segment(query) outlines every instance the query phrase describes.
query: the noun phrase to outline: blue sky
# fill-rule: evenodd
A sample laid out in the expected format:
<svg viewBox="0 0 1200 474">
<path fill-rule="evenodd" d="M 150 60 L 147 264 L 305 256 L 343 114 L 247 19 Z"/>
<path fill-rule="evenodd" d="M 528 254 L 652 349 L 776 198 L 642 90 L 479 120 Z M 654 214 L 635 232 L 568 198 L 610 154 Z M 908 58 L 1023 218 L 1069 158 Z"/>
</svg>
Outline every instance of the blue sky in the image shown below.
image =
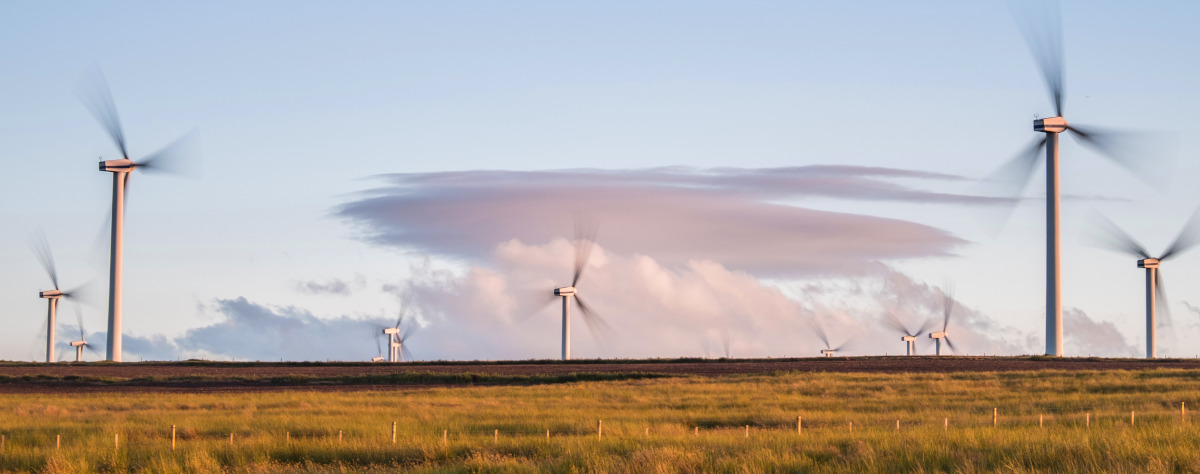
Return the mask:
<svg viewBox="0 0 1200 474">
<path fill-rule="evenodd" d="M 11 179 L 0 191 L 0 319 L 10 329 L 0 334 L 0 359 L 31 359 L 45 307 L 34 295 L 47 284 L 26 242 L 37 227 L 46 230 L 66 282 L 103 278 L 104 266 L 87 263 L 110 197 L 110 177 L 95 170 L 95 158 L 116 152 L 76 96 L 77 83 L 89 66 L 100 65 L 108 77 L 134 156 L 148 153 L 195 128 L 202 144 L 203 172 L 197 179 L 134 175 L 127 222 L 126 333 L 177 339 L 191 329 L 220 324 L 231 299 L 310 313 L 319 319 L 379 317 L 399 304 L 382 286 L 404 284 L 422 264 L 452 272 L 498 265 L 440 254 L 434 249 L 364 242 L 361 228 L 334 213 L 380 183 L 375 174 L 482 170 L 637 169 L 665 166 L 768 168 L 825 164 L 887 167 L 981 178 L 1032 139 L 1031 119 L 1051 109 L 1038 73 L 1005 3 L 984 2 L 782 2 L 406 3 L 230 2 L 188 6 L 149 3 L 0 5 L 0 139 Z M 1064 2 L 1063 9 L 1069 119 L 1082 123 L 1168 132 L 1179 158 L 1172 185 L 1150 187 L 1065 138 L 1063 188 L 1067 194 L 1111 198 L 1068 201 L 1064 216 L 1065 306 L 1081 309 L 1094 321 L 1111 322 L 1131 344 L 1141 344 L 1141 275 L 1129 259 L 1077 245 L 1085 213 L 1102 210 L 1152 249 L 1165 247 L 1200 199 L 1189 177 L 1199 176 L 1194 58 L 1200 45 L 1192 21 L 1200 7 L 1190 3 Z M 943 230 L 967 241 L 952 257 L 925 257 L 885 262 L 917 283 L 953 279 L 961 303 L 1001 324 L 1042 337 L 1041 206 L 1023 205 L 999 237 L 980 229 L 970 206 L 811 197 L 790 204 L 812 209 L 905 220 Z M 1196 319 L 1181 302 L 1200 302 L 1194 256 L 1186 255 L 1167 268 L 1180 340 L 1163 350 L 1184 356 L 1198 352 L 1185 336 Z M 426 358 L 495 358 L 441 344 L 438 327 L 467 323 L 439 319 L 432 296 L 426 309 Z M 808 284 L 846 286 L 855 276 L 808 279 L 756 278 L 810 305 L 796 289 Z M 349 281 L 349 295 L 316 295 L 298 291 L 303 282 Z M 970 181 L 901 181 L 918 189 L 969 194 Z M 782 351 L 744 335 L 745 353 L 767 355 Z M 103 329 L 103 310 L 87 309 L 88 331 Z M 556 344 L 513 356 L 554 356 Z M 1038 175 L 1026 195 L 1037 195 Z"/>
</svg>

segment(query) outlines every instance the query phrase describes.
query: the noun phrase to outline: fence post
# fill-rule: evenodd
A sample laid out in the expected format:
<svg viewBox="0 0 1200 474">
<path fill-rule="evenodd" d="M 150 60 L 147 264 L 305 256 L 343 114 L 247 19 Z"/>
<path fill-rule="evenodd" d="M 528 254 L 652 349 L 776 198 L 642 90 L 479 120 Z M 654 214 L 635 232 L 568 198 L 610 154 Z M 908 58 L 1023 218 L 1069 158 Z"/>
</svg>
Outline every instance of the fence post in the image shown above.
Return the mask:
<svg viewBox="0 0 1200 474">
<path fill-rule="evenodd" d="M 288 432 L 285 432 L 285 442 L 288 444 L 290 444 L 290 431 L 286 431 Z"/>
<path fill-rule="evenodd" d="M 602 437 L 602 420 L 598 420 L 598 439 L 601 439 Z"/>
<path fill-rule="evenodd" d="M 176 448 L 176 425 L 172 425 L 171 440 L 171 448 L 173 452 Z"/>
<path fill-rule="evenodd" d="M 442 437 L 443 444 L 447 443 L 448 437 L 448 431 L 449 430 L 445 429 L 443 431 L 443 439 Z"/>
<path fill-rule="evenodd" d="M 945 418 L 944 419 L 944 431 L 948 431 L 948 417 L 947 417 Z"/>
<path fill-rule="evenodd" d="M 849 423 L 849 432 L 852 433 L 853 431 L 853 423 L 851 420 Z"/>
<path fill-rule="evenodd" d="M 993 427 L 997 427 L 998 423 L 998 409 L 994 407 L 993 412 Z"/>
<path fill-rule="evenodd" d="M 648 437 L 649 435 L 649 429 L 647 426 L 645 429 L 645 436 Z"/>
<path fill-rule="evenodd" d="M 548 428 L 546 431 L 546 438 L 549 442 L 550 438 L 550 431 Z"/>
<path fill-rule="evenodd" d="M 391 440 L 392 444 L 396 444 L 397 434 L 397 422 L 393 421 L 391 428 Z"/>
<path fill-rule="evenodd" d="M 343 443 L 342 442 L 343 435 L 343 431 L 341 430 L 339 430 L 338 439 L 339 444 Z"/>
<path fill-rule="evenodd" d="M 114 436 L 114 450 L 119 450 L 119 433 L 115 433 Z"/>
<path fill-rule="evenodd" d="M 61 435 L 56 435 L 56 450 L 60 448 L 61 446 Z"/>
<path fill-rule="evenodd" d="M 896 420 L 895 426 L 897 431 L 899 431 L 900 427 L 900 423 L 899 420 Z"/>
<path fill-rule="evenodd" d="M 1044 416 L 1043 414 L 1039 414 L 1039 426 L 1040 428 L 1043 427 L 1044 423 Z"/>
<path fill-rule="evenodd" d="M 3 452 L 5 449 L 6 439 L 6 435 L 0 435 L 0 452 Z"/>
<path fill-rule="evenodd" d="M 234 440 L 234 433 L 231 432 L 229 438 L 230 447 L 231 446 L 233 446 Z"/>
<path fill-rule="evenodd" d="M 1086 412 L 1086 417 L 1085 426 L 1086 428 L 1090 428 L 1090 412 L 1088 412 L 1087 414 Z"/>
<path fill-rule="evenodd" d="M 694 428 L 694 436 L 698 436 L 698 426 L 697 426 L 695 427 Z"/>
<path fill-rule="evenodd" d="M 1135 411 L 1131 411 L 1131 425 L 1132 427 L 1135 423 Z"/>
<path fill-rule="evenodd" d="M 802 435 L 802 418 L 801 416 L 797 416 L 797 433 L 798 435 Z"/>
<path fill-rule="evenodd" d="M 498 429 L 495 429 L 494 432 L 494 442 L 498 442 Z"/>
</svg>

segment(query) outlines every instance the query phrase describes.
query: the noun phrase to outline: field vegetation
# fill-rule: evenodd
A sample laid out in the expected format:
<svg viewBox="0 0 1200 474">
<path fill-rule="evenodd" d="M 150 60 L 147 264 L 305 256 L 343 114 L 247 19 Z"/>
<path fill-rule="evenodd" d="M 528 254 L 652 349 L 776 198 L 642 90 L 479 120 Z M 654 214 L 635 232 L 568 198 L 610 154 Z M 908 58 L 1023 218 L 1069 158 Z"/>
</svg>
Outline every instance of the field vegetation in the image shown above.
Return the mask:
<svg viewBox="0 0 1200 474">
<path fill-rule="evenodd" d="M 0 470 L 60 472 L 139 471 L 170 472 L 244 471 L 591 472 L 923 472 L 964 471 L 1053 472 L 1200 472 L 1200 420 L 1185 416 L 1180 404 L 1200 407 L 1200 370 L 1140 370 L 885 374 L 853 373 L 787 373 L 709 377 L 696 376 L 527 381 L 518 384 L 375 390 L 278 390 L 199 393 L 111 391 L 0 394 Z M 802 433 L 797 431 L 797 417 L 803 417 Z"/>
</svg>

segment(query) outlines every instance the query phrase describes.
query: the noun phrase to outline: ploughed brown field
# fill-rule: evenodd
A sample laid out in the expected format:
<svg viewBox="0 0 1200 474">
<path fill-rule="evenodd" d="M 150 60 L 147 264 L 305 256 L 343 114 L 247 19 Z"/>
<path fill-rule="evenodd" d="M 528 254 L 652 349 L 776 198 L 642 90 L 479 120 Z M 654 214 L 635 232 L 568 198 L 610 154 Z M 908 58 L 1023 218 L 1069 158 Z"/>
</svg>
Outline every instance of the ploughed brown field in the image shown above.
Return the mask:
<svg viewBox="0 0 1200 474">
<path fill-rule="evenodd" d="M 59 391 L 247 391 L 300 389 L 309 390 L 379 390 L 471 385 L 520 385 L 665 376 L 713 376 L 791 372 L 880 373 L 923 373 L 1177 369 L 1200 369 L 1200 359 L 1119 359 L 1027 357 L 912 357 L 890 356 L 786 359 L 696 359 L 535 361 L 374 363 L 302 362 L 298 363 L 189 361 L 185 362 L 94 363 L 0 363 L 0 393 Z"/>
</svg>

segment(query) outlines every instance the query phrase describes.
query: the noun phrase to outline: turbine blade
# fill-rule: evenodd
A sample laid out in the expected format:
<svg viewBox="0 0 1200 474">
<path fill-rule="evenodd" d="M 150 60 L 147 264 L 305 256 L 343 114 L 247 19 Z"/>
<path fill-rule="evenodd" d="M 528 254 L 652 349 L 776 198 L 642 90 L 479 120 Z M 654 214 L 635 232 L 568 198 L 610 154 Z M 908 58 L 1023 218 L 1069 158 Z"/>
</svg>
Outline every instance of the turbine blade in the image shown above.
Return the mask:
<svg viewBox="0 0 1200 474">
<path fill-rule="evenodd" d="M 588 325 L 591 332 L 594 336 L 602 336 L 612 332 L 612 329 L 605 320 L 589 308 L 580 297 L 577 293 L 574 297 L 575 302 L 579 309 L 585 323 Z"/>
<path fill-rule="evenodd" d="M 112 224 L 112 209 L 111 204 L 106 207 L 105 214 L 105 218 L 93 240 L 88 253 L 88 262 L 96 271 L 105 271 L 110 263 L 110 259 Z"/>
<path fill-rule="evenodd" d="M 950 339 L 949 336 L 947 336 L 943 338 L 943 339 L 946 344 L 951 352 L 958 354 L 958 350 L 957 349 Z"/>
<path fill-rule="evenodd" d="M 1185 224 L 1176 238 L 1159 259 L 1164 260 L 1189 249 L 1200 242 L 1200 209 L 1197 209 Z"/>
<path fill-rule="evenodd" d="M 912 336 L 907 328 L 892 311 L 884 311 L 885 317 L 884 321 L 890 326 L 897 331 L 902 333 L 907 336 Z"/>
<path fill-rule="evenodd" d="M 1153 137 L 1148 134 L 1098 129 L 1099 128 L 1070 124 L 1067 129 L 1083 144 L 1119 166 L 1125 169 L 1152 187 L 1162 187 L 1169 178 L 1173 167 L 1169 164 L 1174 161 L 1172 157 L 1173 153 L 1166 151 L 1162 145 L 1166 140 L 1160 137 Z"/>
<path fill-rule="evenodd" d="M 59 284 L 57 271 L 50 246 L 46 237 L 43 231 L 39 229 L 35 233 L 31 239 L 30 244 L 33 251 L 39 262 L 49 277 L 55 290 L 59 289 Z"/>
<path fill-rule="evenodd" d="M 1155 294 L 1158 324 L 1157 327 L 1169 327 L 1173 325 L 1169 302 L 1166 291 L 1161 266 L 1157 271 L 1157 279 L 1155 287 Z"/>
<path fill-rule="evenodd" d="M 103 74 L 99 67 L 92 67 L 80 81 L 79 96 L 81 100 L 109 135 L 120 152 L 123 158 L 129 159 L 125 138 L 114 101 L 110 90 Z"/>
<path fill-rule="evenodd" d="M 1042 151 L 1048 139 L 1044 134 L 1035 139 L 1015 156 L 980 181 L 978 191 L 985 194 L 1008 199 L 1010 203 L 1000 205 L 994 216 L 990 216 L 995 222 L 993 230 L 997 231 L 1006 225 L 1020 200 L 1022 194 L 1038 165 L 1044 157 Z"/>
<path fill-rule="evenodd" d="M 828 337 L 822 326 L 814 318 L 812 321 L 812 325 L 818 337 L 823 344 L 826 349 L 830 349 L 831 347 Z"/>
<path fill-rule="evenodd" d="M 943 316 L 943 327 L 942 332 L 947 330 L 949 321 L 954 308 L 955 301 L 953 297 L 954 291 L 952 283 L 948 282 L 944 285 L 943 294 L 944 299 Z"/>
<path fill-rule="evenodd" d="M 197 174 L 198 156 L 199 156 L 197 135 L 194 129 L 165 147 L 145 157 L 137 163 L 137 169 L 149 173 L 159 173 L 189 176 Z"/>
<path fill-rule="evenodd" d="M 920 336 L 921 334 L 929 332 L 930 329 L 934 327 L 936 323 L 932 320 L 926 319 L 922 324 L 920 328 L 913 336 Z"/>
<path fill-rule="evenodd" d="M 517 301 L 523 301 L 532 302 L 532 306 L 526 306 L 527 303 L 521 305 L 522 311 L 514 319 L 514 323 L 521 323 L 544 310 L 553 303 L 560 300 L 562 297 L 555 294 L 551 291 L 528 289 L 513 291 L 518 294 Z"/>
<path fill-rule="evenodd" d="M 394 328 L 399 329 L 408 313 L 411 300 L 413 299 L 413 290 L 411 286 L 408 286 L 400 299 L 400 308 L 398 311 L 398 318 Z"/>
<path fill-rule="evenodd" d="M 1031 2 L 1021 11 L 1014 5 L 1012 13 L 1033 56 L 1040 70 L 1054 105 L 1056 116 L 1062 116 L 1064 112 L 1064 94 L 1062 31 L 1060 9 L 1057 2 L 1040 1 L 1035 3 Z"/>
<path fill-rule="evenodd" d="M 81 334 L 80 340 L 86 340 L 85 335 L 85 331 L 83 323 L 82 314 L 81 310 L 77 302 L 72 302 L 72 307 L 77 320 L 77 324 Z"/>
<path fill-rule="evenodd" d="M 1121 229 L 1114 223 L 1098 212 L 1092 211 L 1089 217 L 1089 226 L 1093 231 L 1088 233 L 1085 242 L 1093 246 L 1142 258 L 1152 258 L 1143 246 Z"/>
<path fill-rule="evenodd" d="M 724 357 L 728 359 L 731 353 L 730 348 L 730 338 L 728 329 L 725 329 L 722 333 L 722 341 L 724 352 Z"/>
<path fill-rule="evenodd" d="M 417 330 L 417 326 L 411 324 L 406 327 L 404 333 L 400 337 L 400 342 L 405 343 L 407 342 L 410 336 L 414 334 Z"/>
<path fill-rule="evenodd" d="M 382 333 L 374 328 L 371 328 L 372 333 L 371 336 L 375 342 L 377 346 L 377 351 L 380 356 L 382 356 L 382 345 L 380 341 L 381 338 L 380 335 Z"/>
<path fill-rule="evenodd" d="M 596 226 L 588 218 L 584 217 L 576 216 L 575 227 L 575 250 L 574 271 L 572 281 L 572 287 L 577 285 L 586 266 L 596 237 L 597 231 Z"/>
<path fill-rule="evenodd" d="M 412 353 L 409 351 L 407 343 L 406 344 L 401 345 L 401 356 L 405 362 L 409 362 L 414 360 Z"/>
</svg>

